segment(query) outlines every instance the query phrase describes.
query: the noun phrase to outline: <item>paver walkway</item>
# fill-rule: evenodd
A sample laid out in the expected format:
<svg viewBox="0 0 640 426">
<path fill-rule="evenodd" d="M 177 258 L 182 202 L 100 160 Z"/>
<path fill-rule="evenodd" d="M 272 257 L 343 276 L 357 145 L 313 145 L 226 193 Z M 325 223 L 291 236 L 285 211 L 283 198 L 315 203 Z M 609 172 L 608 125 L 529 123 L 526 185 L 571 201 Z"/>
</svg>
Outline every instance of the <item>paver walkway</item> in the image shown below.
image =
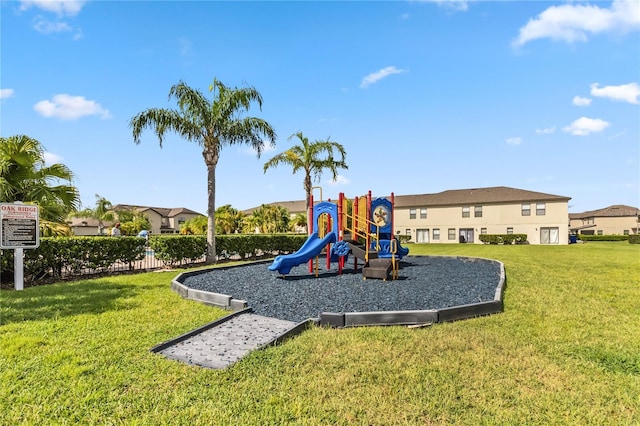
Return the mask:
<svg viewBox="0 0 640 426">
<path fill-rule="evenodd" d="M 152 351 L 163 355 L 170 359 L 178 360 L 190 364 L 215 369 L 220 369 L 228 367 L 252 351 L 274 342 L 279 338 L 294 330 L 297 324 L 295 322 L 266 317 L 245 311 L 222 319 L 182 336 L 157 346 Z"/>
</svg>

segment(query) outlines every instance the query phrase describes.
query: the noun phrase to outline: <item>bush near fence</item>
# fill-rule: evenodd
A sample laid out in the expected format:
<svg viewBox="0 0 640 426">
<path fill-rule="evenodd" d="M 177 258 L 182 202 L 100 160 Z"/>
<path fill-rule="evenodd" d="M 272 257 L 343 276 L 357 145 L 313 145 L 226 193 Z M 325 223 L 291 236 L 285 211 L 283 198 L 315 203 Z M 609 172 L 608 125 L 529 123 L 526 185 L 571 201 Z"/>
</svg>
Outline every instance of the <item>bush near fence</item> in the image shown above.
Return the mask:
<svg viewBox="0 0 640 426">
<path fill-rule="evenodd" d="M 35 249 L 24 249 L 24 278 L 26 283 L 34 284 L 40 281 L 48 282 L 82 276 L 110 272 L 143 270 L 190 265 L 205 260 L 207 247 L 206 236 L 176 236 L 151 236 L 148 240 L 138 237 L 72 237 L 60 238 L 44 237 L 40 239 L 40 246 Z M 216 236 L 216 248 L 218 260 L 237 259 L 247 259 L 293 252 L 300 248 L 308 236 L 303 234 L 239 234 Z M 12 282 L 14 271 L 14 250 L 0 250 L 0 271 L 3 283 Z M 147 258 L 149 249 L 153 250 L 153 256 L 156 262 L 150 263 Z"/>
<path fill-rule="evenodd" d="M 527 239 L 527 234 L 481 234 L 479 237 L 480 241 L 486 244 L 502 244 L 506 245 L 517 244 L 522 244 L 526 243 Z"/>
<path fill-rule="evenodd" d="M 577 238 L 583 241 L 626 241 L 630 239 L 631 235 L 595 235 L 577 234 Z"/>
</svg>

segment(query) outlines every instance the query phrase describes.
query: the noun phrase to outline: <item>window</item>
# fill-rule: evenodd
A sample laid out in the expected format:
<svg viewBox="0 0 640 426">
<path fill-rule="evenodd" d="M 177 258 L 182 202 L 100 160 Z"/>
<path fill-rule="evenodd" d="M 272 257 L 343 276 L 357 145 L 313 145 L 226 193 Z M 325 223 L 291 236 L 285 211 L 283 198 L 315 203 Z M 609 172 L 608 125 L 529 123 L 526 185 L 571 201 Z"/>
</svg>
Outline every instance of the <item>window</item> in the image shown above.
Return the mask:
<svg viewBox="0 0 640 426">
<path fill-rule="evenodd" d="M 513 234 L 513 229 L 512 227 L 508 227 L 507 230 L 507 234 Z"/>
<path fill-rule="evenodd" d="M 487 233 L 487 228 L 481 228 L 481 232 L 480 230 L 481 235 L 486 235 Z"/>
<path fill-rule="evenodd" d="M 522 204 L 521 208 L 521 212 L 522 216 L 530 216 L 531 214 L 531 205 L 529 204 Z"/>
<path fill-rule="evenodd" d="M 416 219 L 416 210 L 417 209 L 413 208 L 411 209 L 410 209 L 409 213 L 410 219 Z"/>
<path fill-rule="evenodd" d="M 411 236 L 411 229 L 406 229 L 405 231 L 405 235 L 410 236 Z"/>
<path fill-rule="evenodd" d="M 537 203 L 536 206 L 536 214 L 537 216 L 541 216 L 546 214 L 546 207 L 545 203 Z"/>
<path fill-rule="evenodd" d="M 474 209 L 474 217 L 482 217 L 482 206 L 475 206 Z"/>
<path fill-rule="evenodd" d="M 597 230 L 597 235 L 603 235 L 603 230 Z"/>
<path fill-rule="evenodd" d="M 463 207 L 462 208 L 462 216 L 463 218 L 467 217 L 466 218 L 470 217 L 470 207 L 466 206 L 465 206 Z"/>
<path fill-rule="evenodd" d="M 420 211 L 420 219 L 426 219 L 427 217 L 427 209 L 425 208 L 421 208 Z"/>
<path fill-rule="evenodd" d="M 454 240 L 456 239 L 456 235 L 455 228 L 449 228 L 448 231 L 448 240 Z"/>
<path fill-rule="evenodd" d="M 440 240 L 440 230 L 438 228 L 434 228 L 436 229 L 433 229 L 433 240 Z"/>
<path fill-rule="evenodd" d="M 629 230 L 623 230 L 623 235 L 630 235 Z"/>
</svg>

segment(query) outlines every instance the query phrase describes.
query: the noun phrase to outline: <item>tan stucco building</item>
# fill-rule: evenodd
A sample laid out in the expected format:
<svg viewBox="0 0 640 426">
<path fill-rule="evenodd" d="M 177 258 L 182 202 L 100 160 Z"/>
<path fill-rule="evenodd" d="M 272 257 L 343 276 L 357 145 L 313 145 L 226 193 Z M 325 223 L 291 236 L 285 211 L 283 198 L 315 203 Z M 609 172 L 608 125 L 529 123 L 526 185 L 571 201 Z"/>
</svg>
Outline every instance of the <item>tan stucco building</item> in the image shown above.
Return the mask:
<svg viewBox="0 0 640 426">
<path fill-rule="evenodd" d="M 151 227 L 150 232 L 157 235 L 162 234 L 172 234 L 179 233 L 182 224 L 189 220 L 203 215 L 189 209 L 181 207 L 177 208 L 166 208 L 119 204 L 112 207 L 114 211 L 125 210 L 136 211 L 145 215 L 149 220 Z M 74 218 L 69 224 L 74 235 L 79 236 L 100 235 L 99 223 L 98 220 L 89 218 Z M 111 221 L 103 223 L 103 236 L 112 227 L 114 222 Z"/>
<path fill-rule="evenodd" d="M 570 232 L 575 234 L 592 235 L 631 235 L 640 233 L 639 227 L 640 211 L 638 208 L 624 205 L 613 205 L 608 207 L 596 210 L 579 213 L 573 213 L 569 215 L 570 221 Z"/>
<path fill-rule="evenodd" d="M 151 224 L 151 234 L 172 234 L 179 233 L 181 226 L 188 220 L 198 217 L 203 215 L 189 209 L 183 207 L 175 208 L 168 208 L 128 205 L 119 204 L 113 207 L 114 211 L 121 210 L 134 210 L 145 215 L 149 220 Z"/>
<path fill-rule="evenodd" d="M 478 237 L 482 234 L 526 234 L 529 244 L 568 244 L 569 222 L 568 205 L 569 197 L 500 186 L 496 187 L 450 190 L 432 194 L 408 195 L 395 195 L 394 230 L 400 234 L 410 236 L 412 243 L 471 243 L 482 244 Z M 287 201 L 271 203 L 287 208 L 292 215 L 304 212 L 305 201 Z M 249 214 L 253 209 L 244 211 Z M 374 198 L 382 195 L 374 194 Z"/>
<path fill-rule="evenodd" d="M 526 234 L 528 242 L 532 244 L 568 244 L 568 197 L 501 186 L 495 187 L 449 190 L 433 194 L 395 196 L 395 231 L 411 237 L 411 241 L 418 243 L 482 243 L 478 237 L 482 234 Z"/>
</svg>

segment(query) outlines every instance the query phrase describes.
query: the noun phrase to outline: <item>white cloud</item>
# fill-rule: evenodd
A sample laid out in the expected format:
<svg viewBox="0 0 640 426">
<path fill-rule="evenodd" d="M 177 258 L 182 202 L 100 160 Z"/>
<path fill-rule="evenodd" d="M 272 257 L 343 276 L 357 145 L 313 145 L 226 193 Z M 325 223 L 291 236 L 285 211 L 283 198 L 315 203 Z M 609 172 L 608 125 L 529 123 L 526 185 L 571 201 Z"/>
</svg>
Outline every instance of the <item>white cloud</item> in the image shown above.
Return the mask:
<svg viewBox="0 0 640 426">
<path fill-rule="evenodd" d="M 48 152 L 44 152 L 43 158 L 44 156 L 45 165 L 49 166 L 55 164 L 61 164 L 64 158 L 56 154 Z"/>
<path fill-rule="evenodd" d="M 360 85 L 361 88 L 365 88 L 372 84 L 373 84 L 384 78 L 394 74 L 400 74 L 406 72 L 405 70 L 399 69 L 394 66 L 390 66 L 370 74 L 364 77 Z"/>
<path fill-rule="evenodd" d="M 181 56 L 189 56 L 192 52 L 192 43 L 189 39 L 181 37 L 182 38 L 178 38 L 177 42 L 179 47 L 179 51 Z"/>
<path fill-rule="evenodd" d="M 53 22 L 46 19 L 41 16 L 39 16 L 34 19 L 34 23 L 33 28 L 37 31 L 43 34 L 47 34 L 65 32 L 70 32 L 74 30 L 68 23 L 64 22 Z"/>
<path fill-rule="evenodd" d="M 85 4 L 86 0 L 21 0 L 20 10 L 26 10 L 33 7 L 49 12 L 55 13 L 59 16 L 74 16 L 78 14 Z"/>
<path fill-rule="evenodd" d="M 443 7 L 457 11 L 468 11 L 468 6 L 469 0 L 419 0 L 420 2 L 431 3 L 435 3 Z"/>
<path fill-rule="evenodd" d="M 34 110 L 46 117 L 51 117 L 66 120 L 75 120 L 84 116 L 98 115 L 102 118 L 111 118 L 109 111 L 105 109 L 97 102 L 85 99 L 83 96 L 73 96 L 66 94 L 53 95 L 52 101 L 44 100 L 39 102 L 34 105 Z"/>
<path fill-rule="evenodd" d="M 573 105 L 580 106 L 588 106 L 591 104 L 592 100 L 593 99 L 581 97 L 579 96 L 575 96 L 572 101 Z"/>
<path fill-rule="evenodd" d="M 573 135 L 580 136 L 586 136 L 592 133 L 596 132 L 600 132 L 610 126 L 611 124 L 601 119 L 594 119 L 585 117 L 581 117 L 570 124 L 570 125 L 563 128 L 564 131 Z"/>
<path fill-rule="evenodd" d="M 326 183 L 331 186 L 342 186 L 347 185 L 351 183 L 351 181 L 344 176 L 342 175 L 337 175 L 336 179 L 335 180 L 331 179 L 327 179 Z"/>
<path fill-rule="evenodd" d="M 14 96 L 14 90 L 12 89 L 0 89 L 0 99 L 4 99 L 9 98 Z"/>
<path fill-rule="evenodd" d="M 515 48 L 520 47 L 533 40 L 547 38 L 573 43 L 577 41 L 586 42 L 589 35 L 611 32 L 623 33 L 640 30 L 640 3 L 636 0 L 614 0 L 609 8 L 602 8 L 596 5 L 588 5 L 571 3 L 558 6 L 552 6 L 548 8 L 521 28 L 518 37 L 511 43 Z"/>
<path fill-rule="evenodd" d="M 600 87 L 599 83 L 590 84 L 591 90 L 591 96 L 604 97 L 614 100 L 626 102 L 634 104 L 639 104 L 638 98 L 640 97 L 640 86 L 636 82 L 615 86 L 608 86 Z"/>
<path fill-rule="evenodd" d="M 520 137 L 514 137 L 506 139 L 506 142 L 507 144 L 516 146 L 521 144 L 522 142 L 522 138 Z"/>
<path fill-rule="evenodd" d="M 536 129 L 535 132 L 538 134 L 550 134 L 555 133 L 557 127 L 553 126 L 552 127 L 540 129 Z"/>
</svg>

